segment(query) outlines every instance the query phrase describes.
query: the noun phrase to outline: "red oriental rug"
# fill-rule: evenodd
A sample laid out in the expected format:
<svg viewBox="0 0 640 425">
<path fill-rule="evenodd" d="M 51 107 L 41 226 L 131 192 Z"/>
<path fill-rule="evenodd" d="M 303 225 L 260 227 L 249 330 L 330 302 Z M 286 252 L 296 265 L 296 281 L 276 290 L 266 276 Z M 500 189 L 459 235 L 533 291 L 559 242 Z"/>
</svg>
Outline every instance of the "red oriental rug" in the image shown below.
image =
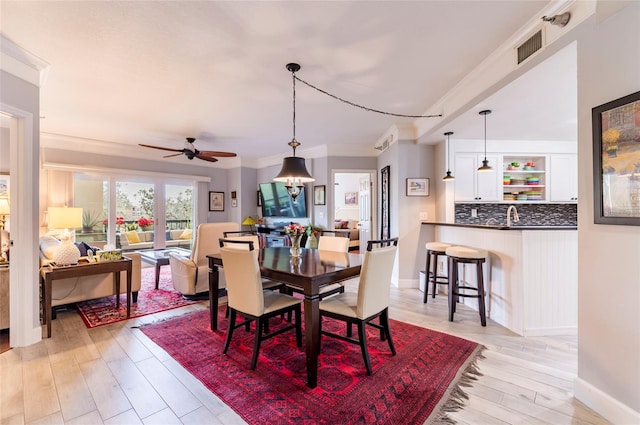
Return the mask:
<svg viewBox="0 0 640 425">
<path fill-rule="evenodd" d="M 131 310 L 130 319 L 188 305 L 199 301 L 191 301 L 183 298 L 181 294 L 174 290 L 169 267 L 162 267 L 160 276 L 159 289 L 155 290 L 155 267 L 142 268 L 141 286 L 136 303 L 131 302 Z M 116 297 L 112 296 L 76 303 L 77 310 L 88 328 L 100 326 L 126 320 L 126 295 L 120 295 L 120 308 L 116 309 Z"/>
<path fill-rule="evenodd" d="M 223 305 L 219 311 L 219 324 L 221 331 L 211 332 L 209 325 L 209 314 L 206 310 L 142 327 L 142 331 L 169 354 L 250 424 L 404 424 L 453 423 L 446 413 L 460 408 L 466 396 L 459 386 L 467 386 L 479 374 L 475 364 L 483 347 L 474 342 L 405 323 L 391 320 L 391 330 L 397 352 L 396 356 L 391 355 L 386 341 L 380 341 L 378 331 L 367 329 L 373 375 L 367 376 L 359 346 L 323 336 L 318 375 L 318 387 L 312 390 L 306 386 L 306 366 L 304 349 L 295 346 L 294 331 L 286 332 L 262 343 L 258 364 L 255 371 L 249 370 L 254 339 L 253 327 L 249 334 L 242 328 L 236 329 L 227 356 L 222 353 L 227 324 Z M 341 322 L 324 319 L 323 328 L 334 331 L 345 327 Z M 277 328 L 279 319 L 272 319 L 272 327 Z"/>
</svg>

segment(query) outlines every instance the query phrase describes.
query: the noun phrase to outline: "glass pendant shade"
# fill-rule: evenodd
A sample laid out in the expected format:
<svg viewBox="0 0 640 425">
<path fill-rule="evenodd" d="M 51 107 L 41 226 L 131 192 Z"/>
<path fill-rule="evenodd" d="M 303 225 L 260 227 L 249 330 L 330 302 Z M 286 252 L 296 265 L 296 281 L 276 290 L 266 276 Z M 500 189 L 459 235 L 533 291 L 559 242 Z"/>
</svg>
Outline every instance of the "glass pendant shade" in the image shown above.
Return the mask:
<svg viewBox="0 0 640 425">
<path fill-rule="evenodd" d="M 442 180 L 445 181 L 451 181 L 455 180 L 455 178 L 451 173 L 449 164 L 450 162 L 450 158 L 449 141 L 450 135 L 455 134 L 452 132 L 445 132 L 444 135 L 447 136 L 446 152 L 447 160 L 447 170 L 446 174 L 443 178 Z"/>
<path fill-rule="evenodd" d="M 486 139 L 487 141 L 486 134 L 486 116 L 492 112 L 491 110 L 484 110 L 479 112 L 479 114 L 484 116 L 484 159 L 482 162 L 482 166 L 481 166 L 476 170 L 479 172 L 489 172 L 493 171 L 492 167 L 489 166 L 488 163 L 489 162 L 486 157 L 486 151 L 487 153 L 486 144 Z"/>
</svg>

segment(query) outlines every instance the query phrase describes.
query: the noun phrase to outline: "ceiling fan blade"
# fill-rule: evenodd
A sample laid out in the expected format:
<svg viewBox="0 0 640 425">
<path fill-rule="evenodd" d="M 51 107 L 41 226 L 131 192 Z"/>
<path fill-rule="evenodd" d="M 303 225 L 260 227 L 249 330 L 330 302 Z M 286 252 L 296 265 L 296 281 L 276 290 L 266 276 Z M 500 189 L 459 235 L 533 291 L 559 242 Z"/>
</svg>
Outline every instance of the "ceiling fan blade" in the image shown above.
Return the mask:
<svg viewBox="0 0 640 425">
<path fill-rule="evenodd" d="M 183 151 L 182 149 L 178 149 L 168 148 L 150 145 L 143 144 L 139 144 L 139 146 L 157 149 L 175 152 L 179 152 L 182 153 Z"/>
<path fill-rule="evenodd" d="M 210 156 L 203 155 L 202 151 L 198 154 L 194 156 L 199 159 L 211 162 L 216 162 L 219 160 L 215 158 Z"/>
<path fill-rule="evenodd" d="M 236 157 L 237 155 L 236 153 L 217 151 L 199 151 L 199 155 L 204 155 L 212 157 L 226 157 L 224 158 L 231 157 Z"/>
<path fill-rule="evenodd" d="M 163 158 L 166 158 L 178 156 L 183 154 L 181 151 L 180 153 L 172 154 L 163 156 Z"/>
</svg>

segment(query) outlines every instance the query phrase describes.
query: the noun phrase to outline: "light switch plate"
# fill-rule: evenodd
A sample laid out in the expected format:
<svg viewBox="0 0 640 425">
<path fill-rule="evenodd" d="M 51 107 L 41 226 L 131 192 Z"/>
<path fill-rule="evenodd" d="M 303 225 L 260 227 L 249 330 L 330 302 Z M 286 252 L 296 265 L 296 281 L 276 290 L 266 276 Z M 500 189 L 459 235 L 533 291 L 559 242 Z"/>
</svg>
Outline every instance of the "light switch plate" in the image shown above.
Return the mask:
<svg viewBox="0 0 640 425">
<path fill-rule="evenodd" d="M 428 218 L 428 213 L 426 212 L 420 212 L 419 216 L 420 218 L 418 219 L 423 220 L 427 220 Z"/>
<path fill-rule="evenodd" d="M 473 208 L 475 209 L 471 209 L 471 217 L 473 218 L 477 218 L 477 209 Z"/>
</svg>

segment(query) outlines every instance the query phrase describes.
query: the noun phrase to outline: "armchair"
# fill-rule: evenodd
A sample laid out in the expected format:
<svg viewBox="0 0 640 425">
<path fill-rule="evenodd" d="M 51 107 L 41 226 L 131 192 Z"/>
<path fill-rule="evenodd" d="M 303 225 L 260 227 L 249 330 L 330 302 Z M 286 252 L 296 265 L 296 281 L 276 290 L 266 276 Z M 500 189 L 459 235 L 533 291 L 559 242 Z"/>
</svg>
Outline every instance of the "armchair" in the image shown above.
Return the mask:
<svg viewBox="0 0 640 425">
<path fill-rule="evenodd" d="M 186 296 L 194 296 L 207 293 L 209 288 L 208 283 L 208 274 L 209 270 L 207 256 L 220 253 L 219 239 L 223 237 L 225 232 L 238 231 L 240 227 L 239 224 L 232 222 L 221 222 L 219 223 L 204 223 L 199 225 L 197 229 L 192 252 L 189 258 L 182 257 L 169 253 L 169 260 L 173 285 L 175 290 Z M 224 271 L 220 269 L 219 276 L 220 288 L 226 288 L 226 281 L 224 277 Z"/>
</svg>

